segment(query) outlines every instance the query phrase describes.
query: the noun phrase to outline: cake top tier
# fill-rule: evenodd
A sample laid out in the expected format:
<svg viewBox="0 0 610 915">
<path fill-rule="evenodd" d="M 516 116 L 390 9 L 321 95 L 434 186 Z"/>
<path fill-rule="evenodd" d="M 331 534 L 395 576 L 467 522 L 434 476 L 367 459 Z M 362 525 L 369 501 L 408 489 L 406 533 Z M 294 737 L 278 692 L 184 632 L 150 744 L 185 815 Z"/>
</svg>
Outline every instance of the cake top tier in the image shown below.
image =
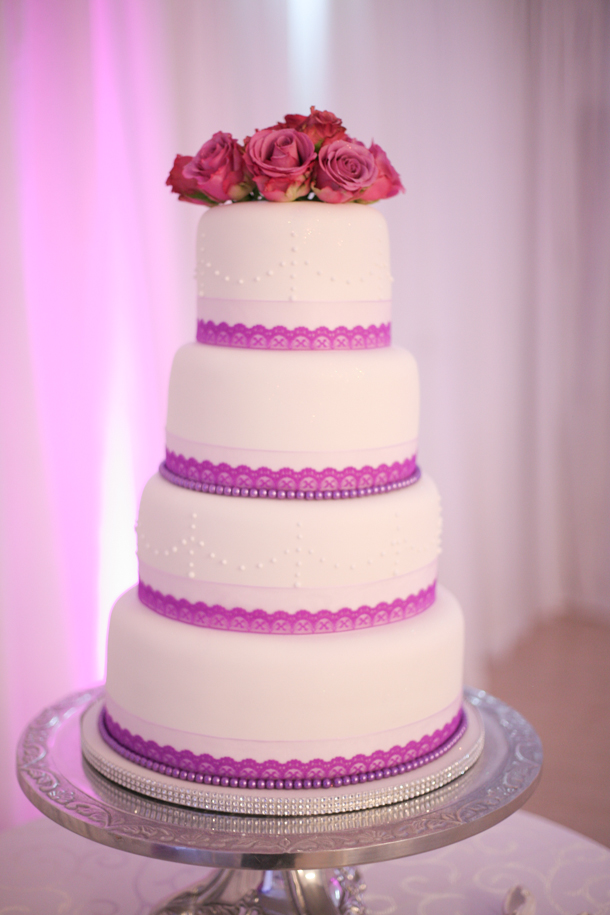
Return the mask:
<svg viewBox="0 0 610 915">
<path fill-rule="evenodd" d="M 197 239 L 197 273 L 198 295 L 204 298 L 264 301 L 310 301 L 315 302 L 388 301 L 391 294 L 388 229 L 384 217 L 370 206 L 336 206 L 322 203 L 300 202 L 277 204 L 265 201 L 215 207 L 206 211 L 200 221 Z"/>
</svg>

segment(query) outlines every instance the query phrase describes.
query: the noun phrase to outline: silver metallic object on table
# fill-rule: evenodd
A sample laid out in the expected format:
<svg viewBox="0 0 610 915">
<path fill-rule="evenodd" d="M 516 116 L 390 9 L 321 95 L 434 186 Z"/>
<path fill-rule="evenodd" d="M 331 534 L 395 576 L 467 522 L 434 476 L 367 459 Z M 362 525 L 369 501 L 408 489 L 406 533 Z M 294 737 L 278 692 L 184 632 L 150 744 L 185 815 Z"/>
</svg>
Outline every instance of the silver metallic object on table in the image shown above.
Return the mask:
<svg viewBox="0 0 610 915">
<path fill-rule="evenodd" d="M 232 869 L 214 873 L 206 883 L 193 887 L 156 909 L 154 915 L 278 915 L 297 913 L 364 915 L 363 886 L 354 865 L 408 856 L 440 847 L 485 830 L 517 810 L 533 792 L 540 777 L 543 751 L 537 733 L 515 710 L 482 691 L 466 689 L 466 699 L 480 712 L 486 736 L 480 760 L 464 775 L 431 793 L 390 806 L 320 816 L 286 817 L 247 817 L 184 808 L 138 795 L 101 777 L 81 756 L 80 719 L 83 711 L 100 696 L 100 689 L 79 693 L 42 712 L 26 729 L 19 743 L 17 765 L 19 782 L 27 797 L 49 818 L 87 838 L 134 853 L 184 863 Z"/>
</svg>

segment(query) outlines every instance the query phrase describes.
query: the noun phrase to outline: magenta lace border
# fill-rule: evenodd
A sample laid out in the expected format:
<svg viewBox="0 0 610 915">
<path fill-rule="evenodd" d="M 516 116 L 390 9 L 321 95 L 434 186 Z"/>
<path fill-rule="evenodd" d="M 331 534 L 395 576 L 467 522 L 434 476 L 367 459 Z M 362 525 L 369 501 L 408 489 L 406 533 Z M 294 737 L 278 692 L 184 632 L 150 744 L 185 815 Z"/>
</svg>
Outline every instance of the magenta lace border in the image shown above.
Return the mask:
<svg viewBox="0 0 610 915">
<path fill-rule="evenodd" d="M 160 465 L 159 472 L 165 479 L 174 484 L 197 491 L 234 496 L 262 498 L 322 500 L 359 497 L 387 492 L 407 487 L 418 481 L 421 475 L 414 456 L 391 465 L 383 464 L 375 468 L 368 466 L 358 469 L 351 467 L 340 470 L 329 468 L 319 471 L 308 468 L 297 471 L 285 468 L 276 471 L 265 468 L 252 469 L 244 465 L 233 467 L 225 463 L 213 464 L 208 461 L 199 462 L 167 450 L 165 462 Z"/>
<path fill-rule="evenodd" d="M 197 331 L 196 338 L 199 343 L 210 345 L 251 349 L 285 351 L 308 351 L 361 350 L 388 347 L 391 342 L 391 324 L 371 325 L 366 328 L 359 326 L 348 328 L 343 326 L 332 329 L 324 327 L 311 328 L 301 327 L 290 329 L 283 326 L 275 326 L 270 328 L 260 325 L 249 327 L 243 324 L 230 325 L 224 322 L 218 324 L 212 321 L 205 321 L 200 319 L 197 323 Z"/>
<path fill-rule="evenodd" d="M 434 603 L 436 592 L 436 582 L 406 598 L 398 598 L 391 603 L 381 602 L 374 607 L 362 606 L 357 609 L 343 608 L 337 611 L 322 610 L 315 612 L 300 610 L 293 614 L 283 611 L 268 612 L 261 609 L 249 611 L 240 608 L 228 609 L 218 605 L 210 606 L 203 602 L 192 603 L 185 599 L 162 594 L 139 580 L 138 591 L 139 599 L 146 607 L 167 618 L 204 628 L 255 634 L 284 635 L 298 635 L 327 634 L 375 627 L 402 621 L 422 613 Z"/>
<path fill-rule="evenodd" d="M 403 747 L 396 746 L 387 751 L 378 751 L 368 756 L 360 754 L 349 759 L 338 757 L 328 761 L 317 759 L 306 762 L 295 760 L 283 763 L 272 760 L 261 762 L 250 759 L 237 761 L 229 757 L 217 759 L 207 754 L 196 755 L 187 750 L 178 751 L 170 746 L 161 747 L 154 741 L 146 741 L 119 726 L 104 707 L 99 716 L 99 730 L 104 741 L 122 757 L 138 765 L 161 774 L 200 784 L 226 787 L 277 790 L 330 788 L 373 781 L 398 775 L 420 767 L 442 756 L 461 739 L 466 729 L 466 720 L 463 709 L 441 729 Z"/>
</svg>

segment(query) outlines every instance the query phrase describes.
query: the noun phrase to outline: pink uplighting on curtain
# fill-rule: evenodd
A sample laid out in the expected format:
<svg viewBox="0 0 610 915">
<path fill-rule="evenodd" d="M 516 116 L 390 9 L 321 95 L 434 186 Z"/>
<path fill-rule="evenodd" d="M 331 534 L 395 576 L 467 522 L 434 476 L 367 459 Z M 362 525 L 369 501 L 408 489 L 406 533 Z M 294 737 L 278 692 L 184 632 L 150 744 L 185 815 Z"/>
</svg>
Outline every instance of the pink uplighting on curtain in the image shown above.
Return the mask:
<svg viewBox="0 0 610 915">
<path fill-rule="evenodd" d="M 15 260 L 9 265 L 10 307 L 4 314 L 7 383 L 2 385 L 6 421 L 3 438 L 3 603 L 12 610 L 3 625 L 4 655 L 2 669 L 11 703 L 6 710 L 13 747 L 2 747 L 5 766 L 24 721 L 57 695 L 104 679 L 107 619 L 114 599 L 137 580 L 134 527 L 139 493 L 163 454 L 165 386 L 172 352 L 185 338 L 181 309 L 175 306 L 181 284 L 172 282 L 167 254 L 176 244 L 175 219 L 162 212 L 168 201 L 160 191 L 173 153 L 168 140 L 156 135 L 161 122 L 150 114 L 164 104 L 165 90 L 156 52 L 160 27 L 148 4 L 56 3 L 24 2 L 3 6 L 13 179 L 11 215 L 3 235 L 14 233 Z M 15 793 L 1 807 L 25 810 L 27 803 Z"/>
</svg>

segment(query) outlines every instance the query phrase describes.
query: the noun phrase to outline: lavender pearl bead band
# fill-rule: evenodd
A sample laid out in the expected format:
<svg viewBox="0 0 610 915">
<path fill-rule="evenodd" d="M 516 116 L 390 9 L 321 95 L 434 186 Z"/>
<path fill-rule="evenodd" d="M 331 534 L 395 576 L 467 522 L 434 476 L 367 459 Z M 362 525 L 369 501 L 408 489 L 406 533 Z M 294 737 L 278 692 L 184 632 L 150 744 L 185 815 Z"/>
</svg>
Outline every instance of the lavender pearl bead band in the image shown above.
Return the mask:
<svg viewBox="0 0 610 915">
<path fill-rule="evenodd" d="M 384 483 L 348 488 L 338 488 L 341 484 L 339 472 L 335 472 L 335 476 L 328 479 L 328 488 L 318 488 L 320 481 L 307 476 L 305 471 L 293 474 L 290 488 L 275 488 L 274 483 L 281 481 L 284 471 L 273 473 L 268 484 L 263 486 L 233 485 L 222 482 L 208 482 L 205 478 L 206 474 L 197 472 L 192 467 L 193 462 L 180 459 L 168 452 L 167 459 L 159 466 L 159 472 L 164 479 L 173 484 L 195 491 L 225 496 L 287 500 L 323 500 L 356 498 L 390 492 L 411 486 L 421 478 L 421 472 L 414 459 L 410 459 L 399 466 L 403 469 L 399 479 L 391 479 Z M 224 473 L 220 471 L 211 478 L 216 479 Z M 312 487 L 306 489 L 298 488 L 304 484 Z M 387 473 L 377 475 L 387 480 Z M 366 478 L 370 478 L 371 474 L 362 474 Z M 181 471 L 176 473 L 175 467 Z"/>
<path fill-rule="evenodd" d="M 189 751 L 177 751 L 171 747 L 160 747 L 153 741 L 145 741 L 119 726 L 104 707 L 100 714 L 98 724 L 103 741 L 122 757 L 139 766 L 173 778 L 207 785 L 245 789 L 290 790 L 326 789 L 366 783 L 396 776 L 412 771 L 441 757 L 463 737 L 467 724 L 463 708 L 445 727 L 431 735 L 409 743 L 406 747 L 394 747 L 388 751 L 381 751 L 366 757 L 361 755 L 348 760 L 341 757 L 329 761 L 315 760 L 305 763 L 294 760 L 284 764 L 273 761 L 258 764 L 253 760 L 238 761 L 228 758 L 217 760 L 207 754 L 197 757 Z"/>
</svg>

